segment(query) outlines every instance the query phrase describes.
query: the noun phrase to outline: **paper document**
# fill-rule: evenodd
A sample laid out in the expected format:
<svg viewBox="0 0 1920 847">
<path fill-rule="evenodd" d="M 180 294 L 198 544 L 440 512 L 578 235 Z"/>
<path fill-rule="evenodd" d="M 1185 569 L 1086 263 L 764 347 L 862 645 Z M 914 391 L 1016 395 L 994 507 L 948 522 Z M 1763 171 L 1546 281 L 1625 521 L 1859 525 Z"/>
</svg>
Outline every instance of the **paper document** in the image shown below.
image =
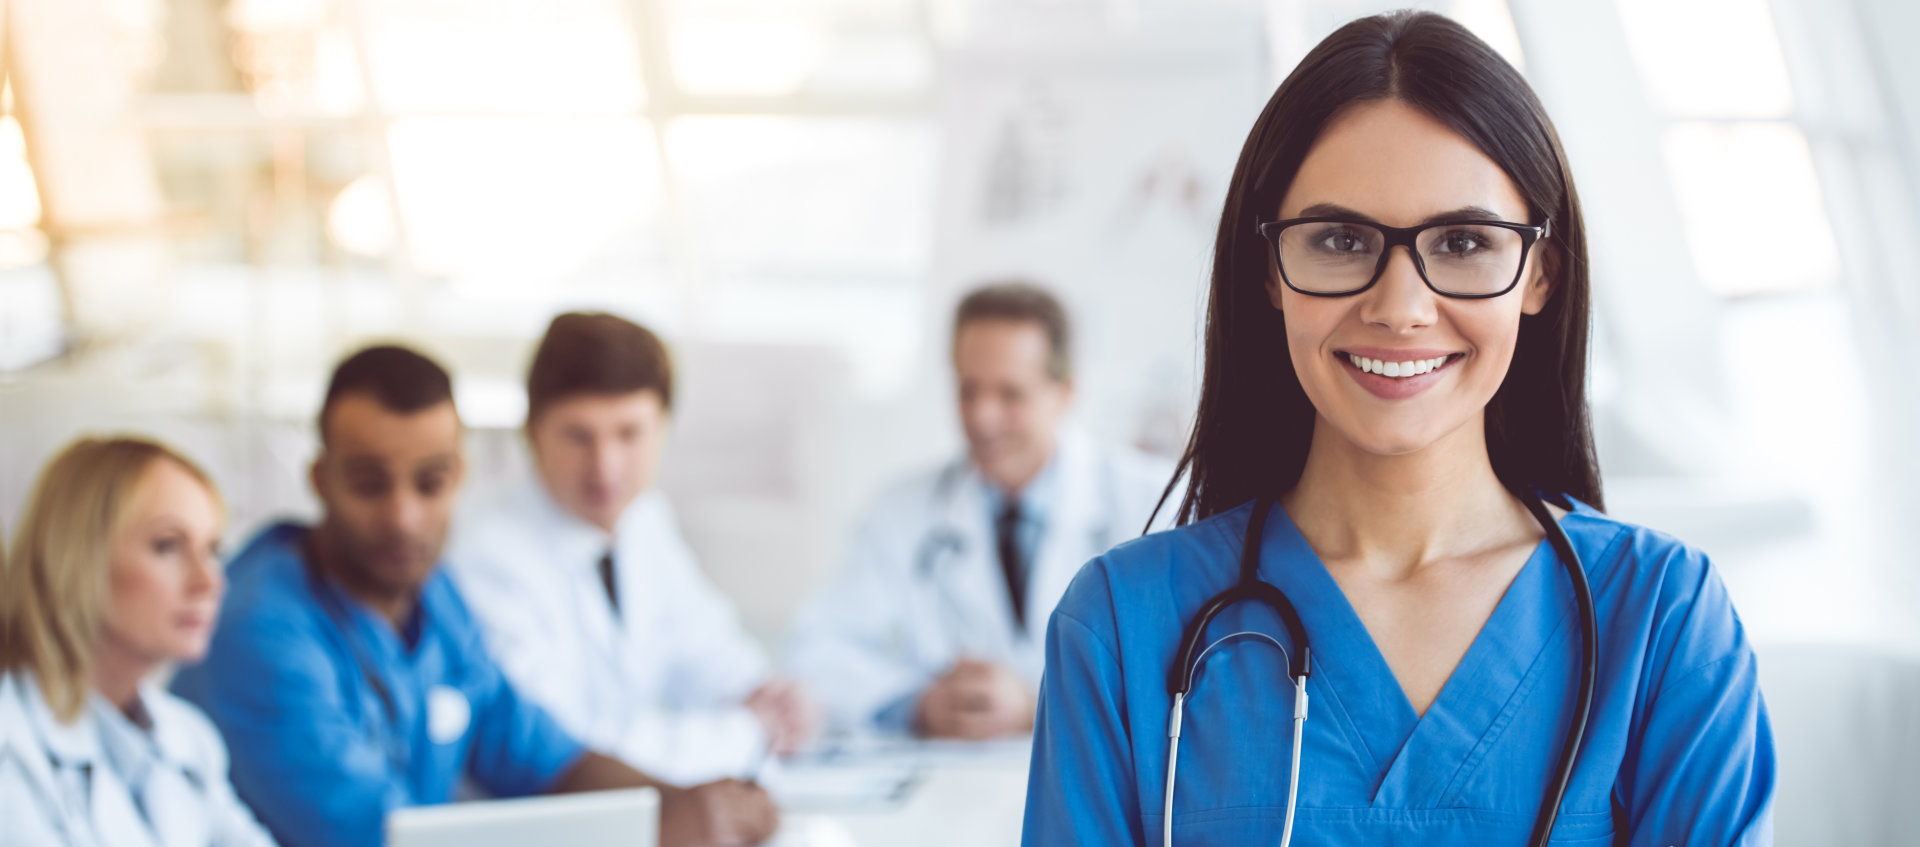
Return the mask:
<svg viewBox="0 0 1920 847">
<path fill-rule="evenodd" d="M 820 762 L 788 762 L 767 770 L 760 782 L 784 812 L 808 812 L 885 811 L 904 805 L 920 782 L 919 769 L 894 764 L 818 763 Z"/>
</svg>

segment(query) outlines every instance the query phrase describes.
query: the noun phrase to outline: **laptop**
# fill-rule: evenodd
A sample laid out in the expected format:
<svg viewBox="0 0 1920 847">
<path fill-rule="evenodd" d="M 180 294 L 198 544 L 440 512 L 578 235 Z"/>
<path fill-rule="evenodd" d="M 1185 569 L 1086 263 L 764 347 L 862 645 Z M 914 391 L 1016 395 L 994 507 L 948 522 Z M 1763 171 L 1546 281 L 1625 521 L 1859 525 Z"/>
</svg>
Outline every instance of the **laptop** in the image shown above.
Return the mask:
<svg viewBox="0 0 1920 847">
<path fill-rule="evenodd" d="M 570 847 L 657 847 L 659 828 L 659 794 L 654 788 L 637 789 L 449 804 L 398 809 L 386 818 L 387 847 L 523 847 L 527 845 L 566 845 Z"/>
</svg>

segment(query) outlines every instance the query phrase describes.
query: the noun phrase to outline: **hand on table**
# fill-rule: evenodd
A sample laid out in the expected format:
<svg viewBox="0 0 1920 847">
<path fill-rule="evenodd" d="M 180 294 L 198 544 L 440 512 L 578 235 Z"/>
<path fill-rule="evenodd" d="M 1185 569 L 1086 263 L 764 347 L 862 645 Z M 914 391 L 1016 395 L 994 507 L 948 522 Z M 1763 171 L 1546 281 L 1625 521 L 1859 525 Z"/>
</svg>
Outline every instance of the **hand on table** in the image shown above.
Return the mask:
<svg viewBox="0 0 1920 847">
<path fill-rule="evenodd" d="M 917 704 L 914 722 L 917 731 L 928 737 L 981 740 L 1032 730 L 1037 698 L 1032 690 L 1009 670 L 1001 666 L 969 659 L 962 659 L 926 689 Z"/>
<path fill-rule="evenodd" d="M 772 837 L 778 828 L 779 813 L 768 793 L 758 785 L 733 779 L 726 779 L 682 789 L 663 789 L 660 847 L 744 847 L 759 844 Z"/>
<path fill-rule="evenodd" d="M 822 723 L 821 708 L 796 681 L 782 679 L 773 679 L 763 684 L 747 697 L 744 704 L 758 719 L 768 738 L 771 751 L 778 755 L 792 754 L 809 742 L 818 732 Z"/>
</svg>

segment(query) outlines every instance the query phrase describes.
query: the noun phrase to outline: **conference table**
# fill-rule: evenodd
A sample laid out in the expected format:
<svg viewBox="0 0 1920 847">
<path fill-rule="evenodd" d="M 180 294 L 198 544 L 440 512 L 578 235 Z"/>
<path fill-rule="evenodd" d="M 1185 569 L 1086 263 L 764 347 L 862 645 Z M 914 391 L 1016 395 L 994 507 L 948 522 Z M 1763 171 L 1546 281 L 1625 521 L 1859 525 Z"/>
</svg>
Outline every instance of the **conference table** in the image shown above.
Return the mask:
<svg viewBox="0 0 1920 847">
<path fill-rule="evenodd" d="M 783 809 L 782 829 L 768 847 L 948 847 L 1019 844 L 1031 740 L 1025 737 L 980 743 L 926 741 L 881 737 L 843 739 L 781 764 L 766 782 Z"/>
</svg>

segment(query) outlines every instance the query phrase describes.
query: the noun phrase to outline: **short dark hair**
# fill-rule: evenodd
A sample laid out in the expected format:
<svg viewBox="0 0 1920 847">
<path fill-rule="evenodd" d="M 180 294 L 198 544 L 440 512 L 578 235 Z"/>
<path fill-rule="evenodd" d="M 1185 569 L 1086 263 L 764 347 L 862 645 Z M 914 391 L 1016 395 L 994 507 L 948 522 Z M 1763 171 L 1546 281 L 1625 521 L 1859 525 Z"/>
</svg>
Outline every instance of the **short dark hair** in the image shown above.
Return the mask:
<svg viewBox="0 0 1920 847">
<path fill-rule="evenodd" d="M 1049 347 L 1047 370 L 1049 377 L 1059 382 L 1069 381 L 1073 374 L 1070 323 L 1065 309 L 1059 300 L 1043 288 L 1025 281 L 1007 281 L 984 286 L 969 293 L 956 308 L 953 335 L 956 346 L 961 331 L 967 324 L 985 320 L 1028 322 L 1038 325 L 1046 335 Z"/>
<path fill-rule="evenodd" d="M 571 312 L 558 315 L 552 320 L 537 349 L 527 377 L 529 422 L 552 404 L 566 397 L 583 394 L 621 395 L 647 390 L 657 392 L 663 408 L 672 408 L 673 367 L 665 344 L 652 331 L 619 316 L 598 312 Z"/>
<path fill-rule="evenodd" d="M 434 361 L 413 350 L 398 345 L 377 345 L 360 350 L 341 362 L 334 371 L 321 408 L 318 421 L 322 444 L 326 443 L 328 414 L 345 397 L 353 395 L 369 395 L 385 410 L 403 414 L 419 412 L 453 400 L 451 382 L 447 371 Z"/>
</svg>

